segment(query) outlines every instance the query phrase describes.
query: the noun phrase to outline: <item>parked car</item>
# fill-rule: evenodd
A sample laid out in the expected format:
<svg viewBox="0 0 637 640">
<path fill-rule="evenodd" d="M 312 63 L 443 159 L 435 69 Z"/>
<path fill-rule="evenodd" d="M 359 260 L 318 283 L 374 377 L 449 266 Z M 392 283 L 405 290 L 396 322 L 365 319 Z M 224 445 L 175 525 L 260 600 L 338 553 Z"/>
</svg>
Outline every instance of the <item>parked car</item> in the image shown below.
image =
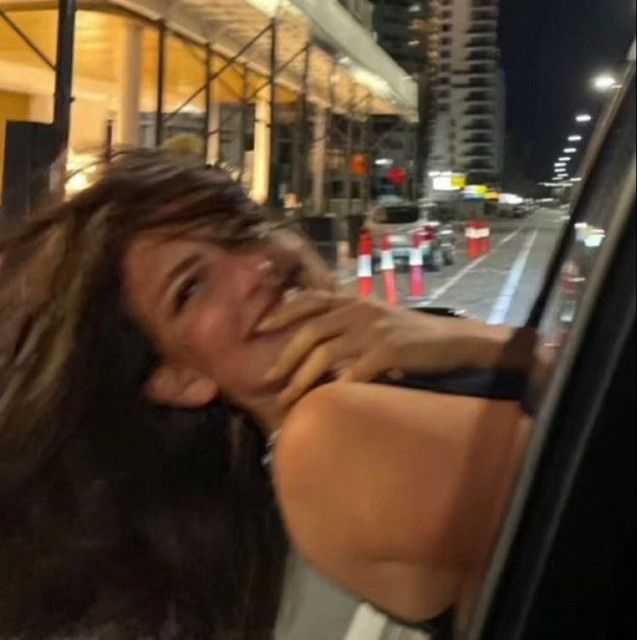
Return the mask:
<svg viewBox="0 0 637 640">
<path fill-rule="evenodd" d="M 439 270 L 446 265 L 455 264 L 457 241 L 455 231 L 451 225 L 441 223 L 433 219 L 429 210 L 415 203 L 403 202 L 404 203 L 377 204 L 368 212 L 365 224 L 374 241 L 374 251 L 373 262 L 376 268 L 380 266 L 383 238 L 388 237 L 392 247 L 392 252 L 397 268 L 407 269 L 415 234 L 423 233 L 423 256 L 425 268 Z"/>
</svg>

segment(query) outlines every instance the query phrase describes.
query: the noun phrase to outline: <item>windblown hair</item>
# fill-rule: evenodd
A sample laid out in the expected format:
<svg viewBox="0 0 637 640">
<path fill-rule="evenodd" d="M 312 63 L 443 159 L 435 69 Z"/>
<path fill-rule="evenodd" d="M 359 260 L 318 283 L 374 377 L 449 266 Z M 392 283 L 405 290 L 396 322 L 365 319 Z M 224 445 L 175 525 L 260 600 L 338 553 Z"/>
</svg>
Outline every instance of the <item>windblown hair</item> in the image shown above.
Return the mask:
<svg viewBox="0 0 637 640">
<path fill-rule="evenodd" d="M 269 480 L 260 463 L 265 447 L 264 439 L 248 417 L 220 401 L 200 412 L 157 407 L 145 400 L 140 389 L 159 359 L 154 347 L 127 313 L 121 290 L 121 257 L 131 239 L 144 228 L 173 226 L 177 234 L 194 227 L 209 229 L 211 240 L 231 244 L 253 242 L 268 229 L 265 215 L 226 174 L 188 159 L 154 151 L 134 151 L 116 156 L 93 186 L 52 211 L 23 222 L 0 234 L 0 638 L 207 638 L 223 640 L 265 640 L 271 638 L 281 594 L 287 545 Z"/>
</svg>

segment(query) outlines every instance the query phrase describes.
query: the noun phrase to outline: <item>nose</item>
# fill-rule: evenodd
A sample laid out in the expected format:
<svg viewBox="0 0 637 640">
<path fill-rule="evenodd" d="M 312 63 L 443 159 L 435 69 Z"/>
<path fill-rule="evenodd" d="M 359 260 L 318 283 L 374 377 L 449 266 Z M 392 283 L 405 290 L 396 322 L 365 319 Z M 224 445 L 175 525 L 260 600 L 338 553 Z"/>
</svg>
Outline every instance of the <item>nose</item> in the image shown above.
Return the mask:
<svg viewBox="0 0 637 640">
<path fill-rule="evenodd" d="M 236 301 L 243 301 L 257 295 L 261 291 L 271 292 L 281 287 L 288 277 L 289 265 L 281 257 L 265 250 L 256 250 L 228 256 L 228 274 L 234 297 Z"/>
</svg>

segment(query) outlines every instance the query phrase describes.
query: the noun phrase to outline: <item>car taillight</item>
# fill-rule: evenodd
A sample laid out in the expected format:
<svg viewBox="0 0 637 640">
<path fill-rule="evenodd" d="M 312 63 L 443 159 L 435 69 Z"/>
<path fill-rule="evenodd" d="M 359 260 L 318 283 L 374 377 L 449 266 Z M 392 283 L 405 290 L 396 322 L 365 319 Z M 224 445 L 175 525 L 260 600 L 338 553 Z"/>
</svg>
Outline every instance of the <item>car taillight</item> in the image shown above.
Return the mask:
<svg viewBox="0 0 637 640">
<path fill-rule="evenodd" d="M 426 244 L 430 244 L 434 241 L 435 237 L 433 230 L 429 227 L 425 226 L 421 232 L 422 242 Z"/>
</svg>

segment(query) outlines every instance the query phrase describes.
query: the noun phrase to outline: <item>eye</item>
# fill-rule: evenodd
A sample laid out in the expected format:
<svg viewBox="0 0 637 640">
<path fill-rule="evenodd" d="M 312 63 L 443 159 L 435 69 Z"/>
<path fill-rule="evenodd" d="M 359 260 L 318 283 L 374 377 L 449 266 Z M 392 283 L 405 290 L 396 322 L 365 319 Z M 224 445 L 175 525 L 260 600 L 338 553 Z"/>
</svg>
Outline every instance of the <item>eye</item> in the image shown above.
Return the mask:
<svg viewBox="0 0 637 640">
<path fill-rule="evenodd" d="M 185 279 L 179 287 L 176 293 L 174 303 L 174 310 L 175 314 L 179 314 L 188 304 L 190 301 L 197 293 L 203 285 L 204 278 L 202 273 L 195 273 Z"/>
</svg>

